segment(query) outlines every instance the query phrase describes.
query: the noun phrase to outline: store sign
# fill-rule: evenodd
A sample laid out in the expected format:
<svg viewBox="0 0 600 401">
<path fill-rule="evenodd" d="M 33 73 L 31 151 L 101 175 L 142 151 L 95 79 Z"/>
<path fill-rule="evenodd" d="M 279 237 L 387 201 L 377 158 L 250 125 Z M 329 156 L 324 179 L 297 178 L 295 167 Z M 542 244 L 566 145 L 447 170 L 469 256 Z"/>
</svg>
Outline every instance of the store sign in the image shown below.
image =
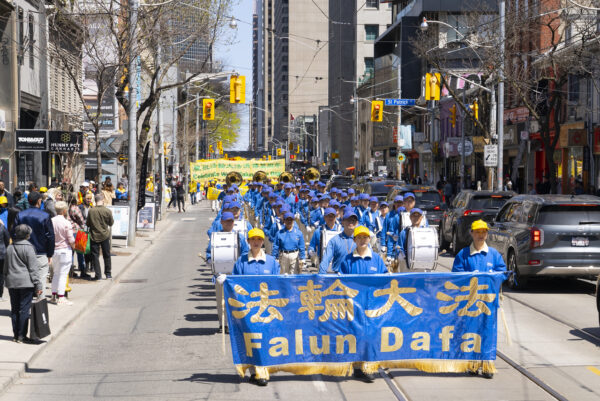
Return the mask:
<svg viewBox="0 0 600 401">
<path fill-rule="evenodd" d="M 568 135 L 568 146 L 571 147 L 586 146 L 587 144 L 587 130 L 583 129 L 578 129 L 576 130 L 569 130 Z"/>
<path fill-rule="evenodd" d="M 16 141 L 15 150 L 20 151 L 48 151 L 47 130 L 16 130 Z"/>
<path fill-rule="evenodd" d="M 509 109 L 504 111 L 504 122 L 506 125 L 509 120 L 514 124 L 518 122 L 526 121 L 529 115 L 529 109 L 526 107 L 520 107 L 516 108 Z"/>
<path fill-rule="evenodd" d="M 80 132 L 62 131 L 48 131 L 49 150 L 52 152 L 56 152 L 67 153 L 65 152 L 74 153 L 72 152 L 78 153 L 83 150 L 83 133 L 79 131 Z"/>
</svg>

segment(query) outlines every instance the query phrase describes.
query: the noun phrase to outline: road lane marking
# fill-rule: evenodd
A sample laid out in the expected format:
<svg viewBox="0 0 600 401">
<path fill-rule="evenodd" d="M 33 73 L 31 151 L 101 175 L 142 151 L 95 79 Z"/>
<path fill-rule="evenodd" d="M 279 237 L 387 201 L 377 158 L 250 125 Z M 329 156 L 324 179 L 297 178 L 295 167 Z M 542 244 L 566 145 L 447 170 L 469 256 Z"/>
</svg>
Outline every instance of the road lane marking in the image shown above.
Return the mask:
<svg viewBox="0 0 600 401">
<path fill-rule="evenodd" d="M 587 369 L 599 376 L 600 376 L 600 369 L 597 368 L 592 366 L 588 366 Z"/>
</svg>

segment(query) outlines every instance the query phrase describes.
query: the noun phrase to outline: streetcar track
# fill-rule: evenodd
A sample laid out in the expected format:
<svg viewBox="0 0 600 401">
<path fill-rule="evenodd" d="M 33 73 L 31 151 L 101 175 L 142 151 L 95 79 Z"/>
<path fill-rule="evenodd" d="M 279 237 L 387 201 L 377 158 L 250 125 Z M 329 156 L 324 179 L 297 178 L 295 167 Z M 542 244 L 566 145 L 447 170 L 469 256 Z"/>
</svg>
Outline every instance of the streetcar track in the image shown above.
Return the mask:
<svg viewBox="0 0 600 401">
<path fill-rule="evenodd" d="M 398 401 L 411 401 L 404 393 L 397 383 L 389 373 L 389 372 L 381 368 L 377 371 L 384 380 Z"/>
</svg>

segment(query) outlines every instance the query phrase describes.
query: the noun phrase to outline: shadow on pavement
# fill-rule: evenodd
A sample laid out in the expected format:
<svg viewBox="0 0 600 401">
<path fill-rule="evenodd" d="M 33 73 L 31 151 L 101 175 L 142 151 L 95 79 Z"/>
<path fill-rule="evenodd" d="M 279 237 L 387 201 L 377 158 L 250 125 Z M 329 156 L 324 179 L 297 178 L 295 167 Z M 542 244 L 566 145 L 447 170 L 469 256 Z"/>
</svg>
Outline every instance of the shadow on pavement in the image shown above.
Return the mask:
<svg viewBox="0 0 600 401">
<path fill-rule="evenodd" d="M 4 310 L 0 310 L 0 316 L 5 316 L 10 317 L 11 313 L 10 308 L 10 304 L 8 305 L 9 309 Z"/>
<path fill-rule="evenodd" d="M 594 328 L 584 328 L 580 330 L 570 330 L 569 333 L 576 337 L 589 342 L 600 348 L 600 328 L 596 327 Z"/>
<path fill-rule="evenodd" d="M 194 285 L 188 286 L 188 288 L 192 288 L 200 290 L 214 290 L 215 286 L 216 285 L 210 284 L 198 284 Z"/>
<path fill-rule="evenodd" d="M 178 336 L 184 337 L 191 336 L 198 336 L 213 335 L 217 334 L 218 328 L 179 328 L 174 331 L 173 335 Z"/>
<path fill-rule="evenodd" d="M 215 306 L 197 306 L 194 308 L 201 310 L 214 310 L 215 308 Z"/>
<path fill-rule="evenodd" d="M 216 321 L 218 320 L 216 312 L 215 314 L 186 314 L 185 316 L 185 320 L 188 321 L 196 322 L 205 321 Z"/>
<path fill-rule="evenodd" d="M 216 293 L 214 290 L 212 291 L 196 291 L 190 292 L 190 295 L 193 295 L 199 297 L 215 297 Z"/>
<path fill-rule="evenodd" d="M 229 374 L 225 373 L 221 374 L 203 373 L 196 373 L 189 377 L 178 381 L 200 382 L 213 383 L 241 383 L 242 379 L 239 375 L 235 374 Z"/>
</svg>

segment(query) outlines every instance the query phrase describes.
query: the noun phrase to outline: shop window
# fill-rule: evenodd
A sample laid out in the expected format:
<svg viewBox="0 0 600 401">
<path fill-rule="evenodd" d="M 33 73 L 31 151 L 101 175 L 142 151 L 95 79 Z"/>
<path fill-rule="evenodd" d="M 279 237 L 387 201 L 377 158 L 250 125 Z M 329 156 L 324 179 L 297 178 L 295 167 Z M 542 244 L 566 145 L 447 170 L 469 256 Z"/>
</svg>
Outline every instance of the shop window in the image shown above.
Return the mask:
<svg viewBox="0 0 600 401">
<path fill-rule="evenodd" d="M 379 8 L 379 0 L 366 0 L 365 5 L 368 8 Z"/>
</svg>

